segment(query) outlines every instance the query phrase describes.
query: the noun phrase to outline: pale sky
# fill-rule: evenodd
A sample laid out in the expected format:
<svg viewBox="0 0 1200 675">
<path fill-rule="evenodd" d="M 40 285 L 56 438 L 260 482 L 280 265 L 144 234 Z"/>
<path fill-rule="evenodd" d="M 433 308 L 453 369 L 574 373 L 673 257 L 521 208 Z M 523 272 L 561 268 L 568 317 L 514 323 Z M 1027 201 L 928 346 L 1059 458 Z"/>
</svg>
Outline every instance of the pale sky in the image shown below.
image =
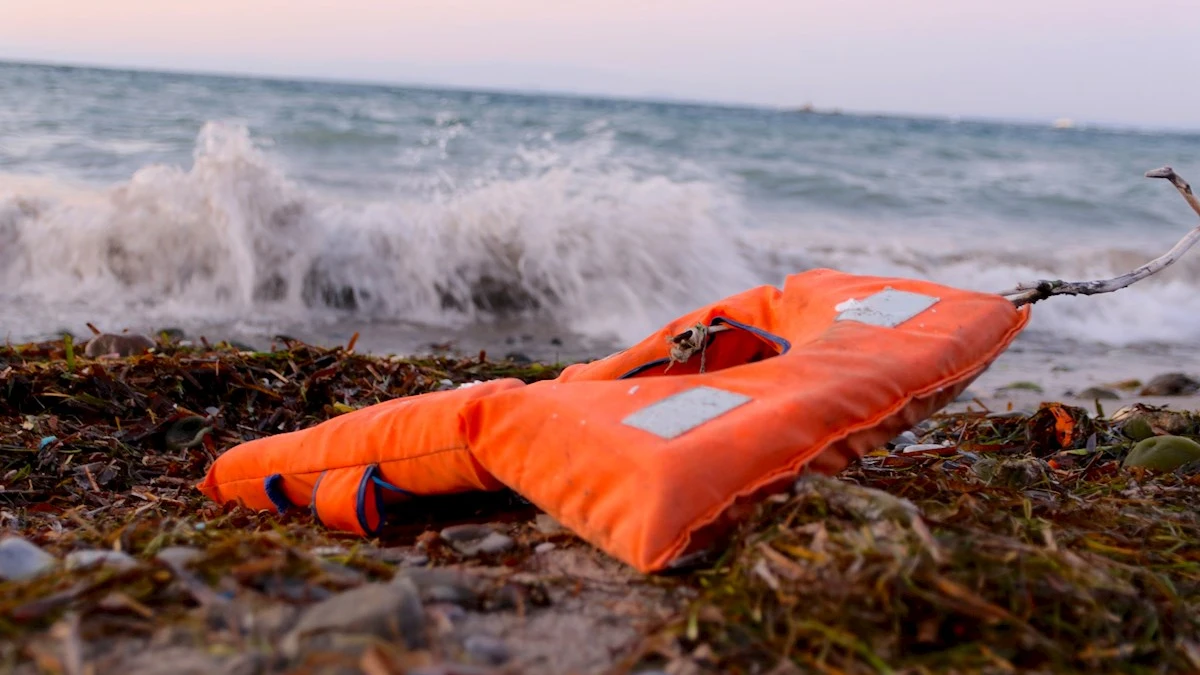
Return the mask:
<svg viewBox="0 0 1200 675">
<path fill-rule="evenodd" d="M 606 0 L 594 2 L 551 0 L 0 0 L 0 59 L 376 81 L 388 83 L 550 91 L 788 106 L 805 104 L 856 111 L 1046 120 L 1067 116 L 1081 122 L 1200 128 L 1200 0 Z"/>
</svg>

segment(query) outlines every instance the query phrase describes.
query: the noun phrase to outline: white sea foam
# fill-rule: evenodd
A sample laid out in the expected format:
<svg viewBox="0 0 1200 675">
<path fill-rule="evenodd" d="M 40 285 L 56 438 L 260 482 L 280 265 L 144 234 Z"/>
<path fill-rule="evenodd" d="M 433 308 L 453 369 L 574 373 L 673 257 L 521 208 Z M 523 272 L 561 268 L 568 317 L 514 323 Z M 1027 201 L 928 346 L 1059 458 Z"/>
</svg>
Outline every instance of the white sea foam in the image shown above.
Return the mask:
<svg viewBox="0 0 1200 675">
<path fill-rule="evenodd" d="M 198 324 L 212 322 L 347 318 L 351 321 L 410 320 L 438 326 L 521 316 L 586 331 L 616 332 L 620 339 L 634 339 L 692 304 L 740 290 L 760 280 L 737 244 L 737 205 L 713 185 L 560 167 L 523 179 L 498 181 L 439 197 L 363 202 L 339 201 L 292 183 L 252 141 L 244 127 L 210 123 L 200 133 L 191 168 L 157 165 L 141 168 L 126 183 L 95 189 L 0 176 L 0 281 L 10 308 L 2 328 L 16 339 L 85 320 Z"/>
<path fill-rule="evenodd" d="M 976 290 L 998 291 L 1035 278 L 1103 278 L 1130 269 L 1158 253 L 1159 241 L 1142 245 L 1048 245 L 1017 235 L 980 242 L 961 237 L 953 242 L 914 231 L 894 232 L 884 239 L 864 229 L 794 221 L 767 228 L 746 228 L 749 213 L 736 196 L 712 182 L 634 174 L 616 162 L 555 158 L 523 178 L 503 178 L 414 197 L 352 201 L 289 180 L 275 160 L 258 147 L 243 126 L 209 123 L 200 131 L 191 167 L 147 165 L 114 186 L 92 185 L 0 174 L 0 335 L 20 341 L 92 321 L 109 327 L 225 324 L 263 331 L 282 323 L 412 321 L 437 329 L 498 320 L 537 321 L 630 344 L 680 313 L 759 283 L 778 283 L 785 274 L 820 265 L 857 273 L 924 278 Z M 1166 273 L 1110 296 L 1053 299 L 1036 307 L 1032 330 L 1074 339 L 1122 345 L 1141 342 L 1195 343 L 1200 337 L 1200 255 L 1194 254 Z"/>
</svg>

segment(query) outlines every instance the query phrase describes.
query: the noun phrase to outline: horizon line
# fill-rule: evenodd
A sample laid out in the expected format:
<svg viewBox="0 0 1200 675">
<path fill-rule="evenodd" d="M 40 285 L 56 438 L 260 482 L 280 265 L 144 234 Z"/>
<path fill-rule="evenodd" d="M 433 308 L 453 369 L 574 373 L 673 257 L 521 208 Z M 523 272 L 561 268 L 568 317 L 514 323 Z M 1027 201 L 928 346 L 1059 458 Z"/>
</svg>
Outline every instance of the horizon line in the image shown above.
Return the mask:
<svg viewBox="0 0 1200 675">
<path fill-rule="evenodd" d="M 574 90 L 507 87 L 495 87 L 338 76 L 300 75 L 250 71 L 209 70 L 163 66 L 101 64 L 83 62 L 17 58 L 0 56 L 0 65 L 8 65 L 217 78 L 222 79 L 240 79 L 280 82 L 362 86 L 389 89 L 475 93 L 527 97 L 552 97 L 589 100 L 767 111 L 772 112 L 868 118 L 883 118 L 1028 126 L 1044 128 L 1054 124 L 1059 120 L 1036 117 L 995 117 L 946 113 L 920 113 L 899 111 L 848 109 L 836 106 L 818 107 L 809 102 L 786 105 L 671 96 L 666 94 L 625 95 Z M 1088 130 L 1180 133 L 1189 134 L 1200 132 L 1200 126 L 1192 127 L 1109 122 L 1068 118 L 1058 118 L 1070 120 L 1073 130 Z"/>
</svg>

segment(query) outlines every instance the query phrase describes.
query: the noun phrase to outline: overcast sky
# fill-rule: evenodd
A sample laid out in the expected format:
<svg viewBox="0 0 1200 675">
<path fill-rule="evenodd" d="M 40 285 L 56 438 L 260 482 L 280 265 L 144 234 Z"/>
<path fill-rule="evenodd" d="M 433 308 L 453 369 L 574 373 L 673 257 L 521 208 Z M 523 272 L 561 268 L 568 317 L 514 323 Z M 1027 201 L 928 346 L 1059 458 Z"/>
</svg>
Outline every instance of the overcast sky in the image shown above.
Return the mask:
<svg viewBox="0 0 1200 675">
<path fill-rule="evenodd" d="M 1200 128 L 1200 0 L 608 0 L 589 2 L 561 0 L 0 0 L 0 58 L 43 61 L 507 89 L 538 90 L 789 106 L 813 105 L 844 110 L 1044 120 L 1066 117 L 1103 123 Z"/>
</svg>

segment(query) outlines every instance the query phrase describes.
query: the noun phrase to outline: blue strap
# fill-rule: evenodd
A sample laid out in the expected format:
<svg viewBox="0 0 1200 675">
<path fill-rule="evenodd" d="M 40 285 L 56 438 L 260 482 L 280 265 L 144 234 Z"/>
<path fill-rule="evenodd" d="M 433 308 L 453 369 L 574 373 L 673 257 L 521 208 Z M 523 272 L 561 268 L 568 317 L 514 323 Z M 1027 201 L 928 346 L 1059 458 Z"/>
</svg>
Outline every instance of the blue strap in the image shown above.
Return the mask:
<svg viewBox="0 0 1200 675">
<path fill-rule="evenodd" d="M 780 348 L 781 354 L 786 353 L 791 350 L 791 343 L 787 339 L 764 330 L 726 317 L 715 317 L 712 323 L 713 325 L 724 324 L 745 330 L 754 334 L 773 343 Z"/>
<path fill-rule="evenodd" d="M 359 486 L 356 501 L 356 514 L 360 525 L 366 534 L 374 536 L 384 523 L 384 507 L 381 488 L 405 494 L 412 495 L 410 491 L 405 490 L 384 480 L 377 475 L 379 469 L 377 464 L 373 464 L 367 467 Z M 379 528 L 372 529 L 368 525 L 365 510 L 367 487 L 369 483 L 374 483 L 377 488 L 375 492 L 375 504 L 379 519 Z"/>
<path fill-rule="evenodd" d="M 274 474 L 265 478 L 264 485 L 265 493 L 281 515 L 295 505 L 287 497 L 283 489 L 283 482 L 281 474 Z"/>
<path fill-rule="evenodd" d="M 326 472 L 322 472 L 314 484 L 310 506 L 310 509 L 314 518 L 318 525 L 325 526 L 321 519 L 317 507 L 317 492 Z"/>
</svg>

